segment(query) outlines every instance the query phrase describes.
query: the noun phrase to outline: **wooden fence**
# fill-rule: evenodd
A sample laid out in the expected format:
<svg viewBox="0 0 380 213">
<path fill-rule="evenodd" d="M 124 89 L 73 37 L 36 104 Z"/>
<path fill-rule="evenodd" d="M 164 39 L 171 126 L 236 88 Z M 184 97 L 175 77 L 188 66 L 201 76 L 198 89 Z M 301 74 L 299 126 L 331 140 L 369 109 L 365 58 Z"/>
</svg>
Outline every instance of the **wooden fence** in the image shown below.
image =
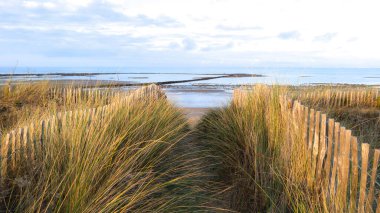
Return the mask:
<svg viewBox="0 0 380 213">
<path fill-rule="evenodd" d="M 53 135 L 59 134 L 63 128 L 74 128 L 77 123 L 85 123 L 89 125 L 96 120 L 97 121 L 104 119 L 106 115 L 116 112 L 119 109 L 138 100 L 146 100 L 147 102 L 166 97 L 159 87 L 155 85 L 150 85 L 139 89 L 129 93 L 117 93 L 112 94 L 113 98 L 117 94 L 118 98 L 114 98 L 112 103 L 100 107 L 88 109 L 61 112 L 46 119 L 34 122 L 26 126 L 18 128 L 4 135 L 4 137 L 0 137 L 0 171 L 1 184 L 3 183 L 10 174 L 17 173 L 18 168 L 16 162 L 23 161 L 32 166 L 38 155 L 39 157 L 43 149 L 44 143 Z M 81 90 L 69 90 L 62 92 L 68 97 L 71 92 L 76 94 L 70 97 L 81 98 L 86 93 Z M 91 97 L 91 91 L 89 91 L 87 97 Z M 94 92 L 95 95 L 100 95 L 102 93 Z M 111 98 L 111 93 L 107 93 L 110 95 Z M 57 92 L 53 94 L 59 94 Z"/>
<path fill-rule="evenodd" d="M 330 212 L 375 212 L 380 212 L 380 199 L 379 186 L 376 181 L 378 174 L 377 170 L 380 153 L 380 149 L 371 149 L 368 143 L 359 143 L 356 137 L 351 134 L 351 130 L 345 128 L 322 112 L 311 109 L 301 104 L 298 100 L 294 100 L 285 96 L 280 96 L 280 101 L 282 116 L 286 116 L 287 120 L 286 122 L 287 128 L 286 137 L 289 143 L 302 143 L 303 153 L 296 152 L 297 161 L 306 162 L 308 168 L 303 180 L 312 190 L 320 193 L 321 203 L 325 203 L 324 210 Z M 247 91 L 235 89 L 233 99 L 234 103 L 239 105 L 244 103 Z M 337 93 L 344 97 L 355 97 L 350 93 Z M 358 100 L 354 102 L 344 102 L 347 104 L 353 103 L 358 104 Z M 360 97 L 368 97 L 358 93 Z M 294 146 L 292 144 L 288 144 L 289 148 Z M 301 140 L 294 139 L 301 138 Z M 289 159 L 282 159 L 285 161 Z"/>
<path fill-rule="evenodd" d="M 315 104 L 320 104 L 324 106 L 335 107 L 352 107 L 357 106 L 376 107 L 380 107 L 379 89 L 369 89 L 365 88 L 359 89 L 341 89 L 317 89 L 314 91 L 305 91 L 301 90 L 301 91 L 295 93 L 293 98 L 295 98 L 301 101 L 310 103 L 311 105 L 315 106 Z"/>
<path fill-rule="evenodd" d="M 113 98 L 119 98 L 125 95 L 126 91 L 122 91 L 107 89 L 97 89 L 77 88 L 54 87 L 56 88 L 51 88 L 49 94 L 51 99 L 60 100 L 61 104 L 63 105 L 81 103 L 93 103 L 98 102 L 106 104 L 110 103 Z"/>
</svg>

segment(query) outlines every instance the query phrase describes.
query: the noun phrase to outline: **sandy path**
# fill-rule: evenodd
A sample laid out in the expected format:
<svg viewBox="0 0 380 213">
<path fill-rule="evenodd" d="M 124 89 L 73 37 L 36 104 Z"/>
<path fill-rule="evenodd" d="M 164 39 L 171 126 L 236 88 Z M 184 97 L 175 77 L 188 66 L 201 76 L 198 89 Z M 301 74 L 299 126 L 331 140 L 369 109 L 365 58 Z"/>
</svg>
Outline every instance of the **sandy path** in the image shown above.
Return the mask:
<svg viewBox="0 0 380 213">
<path fill-rule="evenodd" d="M 181 108 L 181 109 L 186 116 L 189 120 L 190 125 L 193 127 L 197 124 L 202 117 L 204 115 L 210 110 L 212 109 L 210 108 Z"/>
</svg>

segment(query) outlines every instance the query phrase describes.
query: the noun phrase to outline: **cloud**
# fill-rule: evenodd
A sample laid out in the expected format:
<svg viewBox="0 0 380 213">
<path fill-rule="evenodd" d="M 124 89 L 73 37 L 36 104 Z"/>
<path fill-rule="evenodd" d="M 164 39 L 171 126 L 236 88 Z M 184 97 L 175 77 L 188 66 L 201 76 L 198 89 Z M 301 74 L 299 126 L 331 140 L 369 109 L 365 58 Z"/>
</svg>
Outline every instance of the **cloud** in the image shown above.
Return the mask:
<svg viewBox="0 0 380 213">
<path fill-rule="evenodd" d="M 58 8 L 63 9 L 74 11 L 78 10 L 76 9 L 87 7 L 93 3 L 93 0 L 68 0 L 48 1 L 34 1 L 28 0 L 26 1 L 22 1 L 21 5 L 25 8 L 30 9 L 54 9 Z"/>
<path fill-rule="evenodd" d="M 285 32 L 280 32 L 282 33 L 278 34 L 278 38 L 285 40 L 292 40 L 292 39 L 296 40 L 300 38 L 300 33 L 297 31 L 289 31 Z"/>
<path fill-rule="evenodd" d="M 218 25 L 217 24 L 216 29 L 227 31 L 239 31 L 256 30 L 262 30 L 263 28 L 259 26 L 248 27 L 236 26 L 222 25 Z"/>
<path fill-rule="evenodd" d="M 186 38 L 182 40 L 183 49 L 186 50 L 192 50 L 196 49 L 197 45 L 195 41 L 194 40 L 189 38 Z"/>
<path fill-rule="evenodd" d="M 159 62 L 151 56 L 167 57 L 168 66 L 186 58 L 195 64 L 199 63 L 210 64 L 222 61 L 241 64 L 252 63 L 251 53 L 255 52 L 254 58 L 271 65 L 280 58 L 287 64 L 298 65 L 302 63 L 298 56 L 312 57 L 316 64 L 325 64 L 325 61 L 348 62 L 369 60 L 380 66 L 380 29 L 374 27 L 380 18 L 380 13 L 376 10 L 379 4 L 377 0 L 368 0 L 365 5 L 359 0 L 347 1 L 343 9 L 339 2 L 328 0 L 311 0 L 306 2 L 293 0 L 265 0 L 196 0 L 188 1 L 166 0 L 0 0 L 0 49 L 4 50 L 0 58 L 1 62 L 23 60 L 43 65 L 49 61 L 60 62 L 56 66 L 79 62 L 84 58 L 95 63 L 106 57 L 113 66 L 112 59 L 130 57 L 134 60 L 119 60 L 134 65 L 151 61 Z M 297 56 L 297 60 L 290 58 Z M 40 60 L 35 62 L 31 58 Z M 61 58 L 67 58 L 66 62 Z M 324 15 L 320 16 L 322 10 Z M 278 57 L 283 54 L 287 56 Z"/>
<path fill-rule="evenodd" d="M 182 24 L 174 19 L 167 16 L 161 16 L 154 18 L 149 18 L 148 16 L 142 15 L 137 15 L 139 16 L 132 17 L 128 17 L 129 20 L 137 25 L 144 26 L 150 26 L 169 27 L 178 27 L 183 26 Z"/>
<path fill-rule="evenodd" d="M 354 42 L 355 42 L 359 40 L 359 38 L 357 37 L 352 37 L 348 39 L 347 42 L 351 42 L 349 43 Z"/>
<path fill-rule="evenodd" d="M 73 10 L 74 11 L 80 8 L 86 7 L 92 4 L 93 2 L 93 0 L 63 0 L 62 2 L 64 6 L 70 10 Z"/>
<path fill-rule="evenodd" d="M 328 33 L 314 37 L 314 41 L 319 42 L 328 42 L 330 41 L 337 36 L 337 33 Z"/>
<path fill-rule="evenodd" d="M 211 51 L 219 51 L 226 50 L 230 49 L 234 47 L 234 43 L 232 42 L 228 42 L 230 43 L 219 45 L 213 45 L 206 47 L 202 48 L 201 50 L 206 52 Z"/>
<path fill-rule="evenodd" d="M 28 8 L 36 8 L 40 6 L 40 3 L 33 1 L 24 1 L 22 4 L 23 7 Z"/>
</svg>

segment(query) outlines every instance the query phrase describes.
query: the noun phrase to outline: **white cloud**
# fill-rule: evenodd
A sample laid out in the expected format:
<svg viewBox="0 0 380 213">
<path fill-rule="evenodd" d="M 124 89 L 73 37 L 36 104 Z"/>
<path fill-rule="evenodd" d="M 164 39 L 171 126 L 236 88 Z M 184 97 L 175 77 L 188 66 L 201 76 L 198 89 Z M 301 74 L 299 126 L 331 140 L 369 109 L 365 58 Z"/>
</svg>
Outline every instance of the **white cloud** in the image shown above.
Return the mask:
<svg viewBox="0 0 380 213">
<path fill-rule="evenodd" d="M 56 4 L 55 4 L 51 2 L 45 2 L 41 4 L 43 5 L 42 6 L 47 9 L 52 9 L 56 8 Z"/>
<path fill-rule="evenodd" d="M 93 1 L 94 0 L 63 0 L 63 2 L 62 2 L 68 9 L 73 10 L 77 10 L 78 8 L 85 7 L 89 6 Z"/>
<path fill-rule="evenodd" d="M 39 2 L 31 1 L 25 1 L 21 4 L 25 7 L 28 8 L 32 8 L 32 9 L 40 7 L 40 3 Z"/>
<path fill-rule="evenodd" d="M 253 52 L 262 52 L 267 60 L 271 57 L 265 53 L 273 53 L 273 60 L 279 59 L 278 54 L 293 55 L 317 58 L 322 65 L 324 60 L 335 59 L 337 63 L 345 60 L 362 59 L 371 60 L 380 63 L 380 28 L 376 27 L 380 18 L 380 2 L 376 0 L 310 0 L 306 1 L 296 0 L 186 0 L 62 0 L 53 1 L 35 0 L 33 1 L 21 1 L 23 7 L 31 11 L 38 8 L 56 11 L 52 17 L 60 18 L 59 23 L 43 18 L 44 14 L 29 12 L 28 16 L 41 16 L 41 20 L 34 20 L 33 24 L 23 23 L 21 17 L 14 22 L 2 23 L 2 26 L 11 26 L 15 29 L 43 29 L 43 31 L 62 29 L 69 31 L 86 33 L 104 36 L 130 36 L 134 38 L 149 38 L 149 41 L 138 41 L 127 46 L 137 46 L 146 50 L 165 51 L 174 50 L 188 52 L 204 57 L 204 50 L 208 54 L 219 53 L 218 57 L 225 57 L 224 62 L 234 54 L 241 59 L 241 55 L 247 55 L 247 63 L 262 61 L 259 56 L 255 56 L 255 60 L 248 56 Z M 2 7 L 6 8 L 9 3 L 17 0 L 5 0 Z M 17 9 L 17 3 L 7 9 Z M 301 58 L 289 60 L 293 63 Z M 106 14 L 99 13 L 106 10 Z"/>
<path fill-rule="evenodd" d="M 39 8 L 48 9 L 52 9 L 56 8 L 57 5 L 55 3 L 51 2 L 45 2 L 29 1 L 23 1 L 22 4 L 23 7 L 30 9 L 35 9 Z"/>
</svg>

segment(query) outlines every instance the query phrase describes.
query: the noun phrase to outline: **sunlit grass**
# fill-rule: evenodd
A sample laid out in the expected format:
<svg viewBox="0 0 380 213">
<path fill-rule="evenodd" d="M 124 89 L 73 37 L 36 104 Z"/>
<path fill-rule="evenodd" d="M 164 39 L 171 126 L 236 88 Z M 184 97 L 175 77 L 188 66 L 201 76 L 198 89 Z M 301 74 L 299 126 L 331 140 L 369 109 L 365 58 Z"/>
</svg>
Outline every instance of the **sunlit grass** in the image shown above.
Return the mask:
<svg viewBox="0 0 380 213">
<path fill-rule="evenodd" d="M 249 89 L 244 98 L 234 102 L 227 108 L 215 110 L 204 117 L 198 126 L 199 138 L 211 161 L 218 162 L 213 168 L 216 174 L 215 181 L 219 182 L 220 190 L 227 192 L 224 196 L 225 202 L 229 202 L 229 208 L 241 212 L 259 212 L 272 211 L 276 212 L 291 211 L 301 212 L 320 211 L 322 203 L 318 202 L 318 196 L 312 193 L 308 188 L 304 178 L 308 170 L 305 156 L 301 155 L 305 148 L 302 144 L 302 134 L 293 127 L 291 117 L 280 103 L 281 94 L 285 94 L 284 88 L 277 87 L 271 88 L 259 85 Z"/>
<path fill-rule="evenodd" d="M 212 110 L 204 116 L 194 130 L 189 127 L 188 122 L 181 110 L 172 105 L 157 87 L 107 98 L 97 94 L 90 100 L 64 99 L 52 92 L 56 88 L 47 82 L 38 84 L 20 85 L 11 89 L 4 87 L 1 93 L 3 107 L 1 128 L 5 131 L 34 120 L 40 120 L 55 114 L 60 111 L 93 108 L 113 103 L 115 107 L 103 114 L 98 112 L 91 116 L 78 117 L 76 121 L 64 123 L 52 123 L 58 130 L 44 139 L 44 146 L 32 163 L 21 159 L 16 162 L 16 169 L 10 172 L 7 177 L 2 177 L 3 184 L 1 190 L 1 209 L 20 212 L 190 212 L 196 211 L 277 212 L 323 212 L 328 210 L 326 199 L 317 182 L 311 186 L 308 178 L 311 170 L 309 160 L 305 153 L 306 147 L 303 129 L 304 121 L 283 101 L 284 95 L 294 94 L 289 88 L 277 86 L 272 87 L 260 85 L 243 88 L 247 92 L 240 99 L 236 96 L 228 107 Z M 302 102 L 311 107 L 324 111 L 364 138 L 371 137 L 376 141 L 378 122 L 375 126 L 372 121 L 366 120 L 369 116 L 377 118 L 377 109 L 357 107 L 353 108 L 341 107 L 337 108 L 325 107 L 317 100 Z M 353 119 L 357 114 L 364 115 L 362 119 Z"/>
<path fill-rule="evenodd" d="M 69 84 L 65 86 L 47 81 L 41 81 L 43 82 L 19 83 L 15 83 L 11 82 L 8 84 L 0 87 L 0 133 L 8 131 L 18 126 L 28 124 L 34 120 L 48 117 L 61 111 L 66 111 L 76 109 L 83 109 L 101 106 L 111 102 L 110 96 L 96 96 L 87 94 L 86 98 L 76 99 L 64 96 L 71 93 L 69 92 L 63 92 L 64 87 L 68 91 L 75 91 L 80 89 L 73 85 L 75 84 Z M 104 88 L 102 92 L 106 93 L 110 93 L 111 89 Z"/>
<path fill-rule="evenodd" d="M 189 150 L 185 153 L 175 152 L 182 149 L 183 141 L 189 134 L 189 129 L 187 121 L 180 111 L 173 106 L 163 97 L 145 98 L 138 94 L 132 97 L 127 103 L 118 105 L 110 112 L 105 115 L 97 115 L 80 119 L 73 123 L 63 123 L 59 131 L 45 138 L 43 149 L 36 157 L 35 163 L 21 160 L 16 162 L 16 170 L 7 177 L 2 188 L 2 208 L 10 211 L 25 212 L 109 212 L 115 211 L 128 212 L 159 212 L 188 211 L 203 208 L 204 200 L 200 199 L 201 190 L 197 189 L 195 182 L 203 175 L 199 169 L 199 162 L 188 157 L 193 152 Z"/>
</svg>

